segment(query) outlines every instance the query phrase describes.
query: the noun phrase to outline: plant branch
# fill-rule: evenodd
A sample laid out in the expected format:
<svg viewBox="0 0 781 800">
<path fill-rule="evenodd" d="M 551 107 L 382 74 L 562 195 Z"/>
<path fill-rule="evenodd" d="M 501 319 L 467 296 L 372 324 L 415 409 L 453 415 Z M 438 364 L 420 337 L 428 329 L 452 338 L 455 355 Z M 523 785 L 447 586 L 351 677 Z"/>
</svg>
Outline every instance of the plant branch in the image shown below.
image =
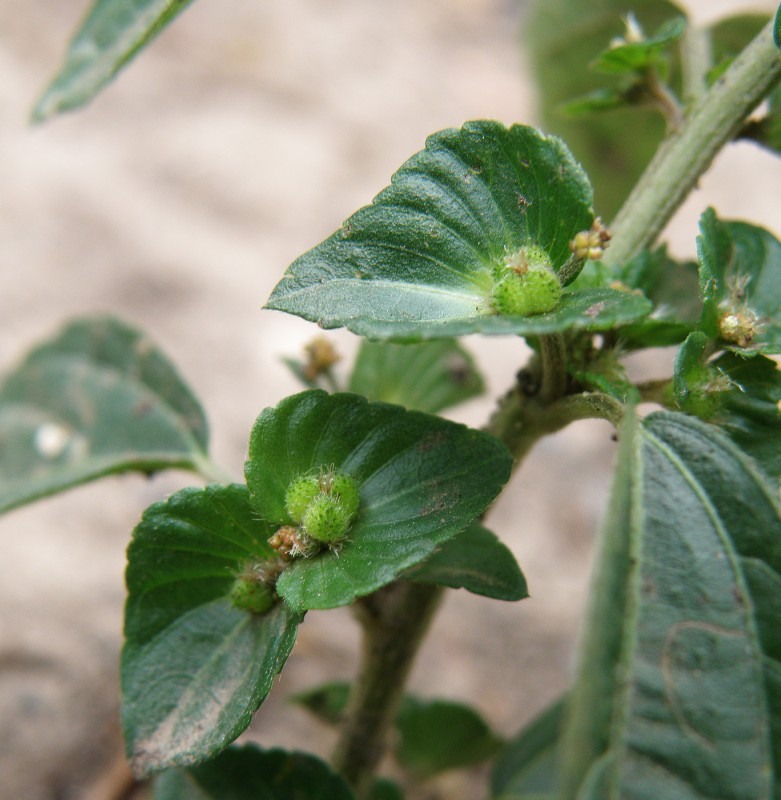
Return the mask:
<svg viewBox="0 0 781 800">
<path fill-rule="evenodd" d="M 603 260 L 610 265 L 622 264 L 642 249 L 651 245 L 726 142 L 738 131 L 748 115 L 781 77 L 781 55 L 773 40 L 773 22 L 766 26 L 695 106 L 678 132 L 664 142 L 611 225 L 612 241 Z"/>
<path fill-rule="evenodd" d="M 707 74 L 712 65 L 711 38 L 709 31 L 704 28 L 692 25 L 688 25 L 683 35 L 681 46 L 681 58 L 683 78 L 683 95 L 684 101 L 689 108 L 696 105 L 707 92 Z"/>
<path fill-rule="evenodd" d="M 412 663 L 444 592 L 441 587 L 402 581 L 398 581 L 358 601 L 354 608 L 363 628 L 363 650 L 358 681 L 352 691 L 343 726 L 331 762 L 353 788 L 359 800 L 369 796 L 374 773 L 384 753 L 388 731 L 393 721 Z"/>
</svg>

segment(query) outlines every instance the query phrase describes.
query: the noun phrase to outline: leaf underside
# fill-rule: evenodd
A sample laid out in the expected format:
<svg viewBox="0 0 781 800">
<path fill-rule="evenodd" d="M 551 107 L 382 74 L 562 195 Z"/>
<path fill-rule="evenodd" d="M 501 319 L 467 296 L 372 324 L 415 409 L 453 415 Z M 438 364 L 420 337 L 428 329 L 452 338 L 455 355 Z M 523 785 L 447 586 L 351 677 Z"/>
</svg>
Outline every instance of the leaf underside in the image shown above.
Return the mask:
<svg viewBox="0 0 781 800">
<path fill-rule="evenodd" d="M 592 603 L 579 676 L 569 706 L 568 724 L 563 742 L 564 796 L 592 797 L 702 800 L 713 797 L 714 786 L 722 800 L 771 797 L 779 733 L 770 715 L 769 678 L 778 667 L 778 631 L 781 624 L 781 523 L 773 493 L 748 459 L 714 428 L 682 414 L 658 413 L 622 431 L 623 445 Z"/>
</svg>

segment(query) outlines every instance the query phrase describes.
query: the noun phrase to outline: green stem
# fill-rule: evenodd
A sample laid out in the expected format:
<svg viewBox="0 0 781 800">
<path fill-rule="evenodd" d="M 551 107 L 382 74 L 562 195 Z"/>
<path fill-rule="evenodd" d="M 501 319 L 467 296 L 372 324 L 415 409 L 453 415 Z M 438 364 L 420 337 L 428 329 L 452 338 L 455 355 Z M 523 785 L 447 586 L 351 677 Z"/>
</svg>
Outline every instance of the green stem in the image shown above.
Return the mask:
<svg viewBox="0 0 781 800">
<path fill-rule="evenodd" d="M 621 265 L 642 249 L 651 245 L 726 142 L 738 131 L 748 114 L 755 108 L 781 76 L 781 55 L 772 38 L 773 26 L 770 22 L 738 57 L 727 71 L 697 103 L 678 132 L 664 142 L 610 227 L 613 238 L 603 260 L 610 265 Z"/>
<path fill-rule="evenodd" d="M 537 395 L 526 395 L 520 383 L 503 397 L 488 424 L 484 429 L 504 442 L 513 455 L 517 466 L 537 441 L 544 436 L 561 430 L 574 421 L 585 419 L 605 419 L 617 427 L 624 414 L 624 404 L 602 392 L 589 392 L 567 395 L 550 404 L 541 403 Z"/>
<path fill-rule="evenodd" d="M 344 724 L 332 760 L 334 766 L 350 784 L 360 800 L 370 794 L 373 776 L 384 753 L 389 729 L 394 719 L 407 677 L 420 644 L 444 592 L 441 587 L 398 581 L 360 600 L 354 607 L 364 630 L 362 658 L 358 681 L 353 689 Z"/>
<path fill-rule="evenodd" d="M 684 33 L 681 45 L 681 56 L 683 79 L 683 97 L 687 106 L 691 107 L 697 104 L 707 92 L 707 75 L 712 65 L 711 38 L 708 30 L 697 26 L 689 25 Z"/>
<path fill-rule="evenodd" d="M 565 394 L 567 386 L 566 357 L 566 348 L 564 337 L 559 333 L 540 336 L 540 352 L 542 375 L 540 391 L 540 401 L 545 404 L 549 404 L 561 397 Z"/>
</svg>

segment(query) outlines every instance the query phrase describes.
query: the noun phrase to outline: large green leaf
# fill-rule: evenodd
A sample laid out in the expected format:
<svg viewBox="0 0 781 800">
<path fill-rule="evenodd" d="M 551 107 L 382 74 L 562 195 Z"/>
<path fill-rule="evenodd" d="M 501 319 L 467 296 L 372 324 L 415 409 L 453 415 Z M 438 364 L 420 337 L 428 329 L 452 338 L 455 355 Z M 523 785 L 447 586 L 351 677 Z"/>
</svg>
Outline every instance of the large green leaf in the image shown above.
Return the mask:
<svg viewBox="0 0 781 800">
<path fill-rule="evenodd" d="M 398 404 L 410 409 L 433 414 L 481 394 L 484 390 L 483 381 L 470 354 L 454 340 L 444 339 L 412 345 L 399 345 L 383 342 L 362 341 L 349 383 L 349 391 L 365 396 L 369 399 Z"/>
<path fill-rule="evenodd" d="M 505 447 L 491 436 L 443 419 L 381 403 L 369 403 L 363 398 L 349 394 L 332 394 L 313 389 L 291 397 L 262 413 L 253 428 L 245 472 L 254 508 L 262 518 L 281 527 L 293 523 L 285 508 L 285 494 L 290 484 L 298 477 L 328 466 L 352 478 L 360 490 L 360 507 L 345 543 L 336 550 L 326 549 L 312 557 L 294 559 L 279 578 L 276 589 L 295 609 L 326 608 L 344 605 L 392 581 L 406 569 L 430 556 L 439 544 L 452 538 L 486 509 L 509 476 L 511 459 Z"/>
<path fill-rule="evenodd" d="M 489 727 L 484 720 L 474 709 L 460 703 L 440 700 L 424 701 L 409 697 L 402 703 L 396 722 L 399 735 L 395 750 L 396 757 L 403 766 L 419 778 L 424 779 L 447 770 L 471 766 L 495 755 L 504 743 Z"/>
<path fill-rule="evenodd" d="M 128 754 L 135 773 L 142 776 L 168 767 L 196 763 L 215 756 L 246 728 L 292 648 L 301 617 L 279 601 L 264 615 L 235 608 L 229 597 L 236 577 L 247 563 L 274 563 L 277 555 L 266 542 L 272 530 L 255 516 L 245 486 L 232 485 L 183 490 L 149 508 L 135 530 L 128 552 L 125 645 L 122 656 L 122 720 Z"/>
<path fill-rule="evenodd" d="M 582 782 L 581 797 L 670 800 L 743 799 L 772 796 L 773 759 L 766 678 L 768 661 L 776 664 L 781 608 L 781 524 L 774 495 L 750 461 L 718 430 L 681 413 L 656 413 L 621 430 L 622 448 L 609 517 L 606 525 L 579 675 L 571 699 L 563 750 L 565 769 L 564 798 L 574 797 Z"/>
<path fill-rule="evenodd" d="M 473 593 L 501 600 L 519 600 L 529 596 L 526 581 L 511 552 L 496 536 L 475 521 L 454 538 L 444 543 L 432 556 L 405 573 L 406 578 L 414 581 L 442 585 L 452 588 L 464 588 Z"/>
<path fill-rule="evenodd" d="M 781 242 L 765 229 L 741 222 L 719 220 L 713 209 L 708 209 L 701 218 L 698 251 L 700 263 L 700 283 L 703 300 L 703 311 L 700 327 L 709 336 L 737 349 L 772 354 L 781 352 Z M 730 332 L 726 322 L 731 319 L 738 332 Z"/>
<path fill-rule="evenodd" d="M 354 795 L 343 779 L 324 762 L 310 754 L 277 750 L 263 750 L 253 744 L 230 747 L 210 762 L 198 766 L 166 772 L 156 780 L 154 800 L 353 800 Z"/>
<path fill-rule="evenodd" d="M 96 0 L 71 43 L 63 66 L 37 103 L 32 115 L 35 121 L 42 121 L 59 112 L 79 107 L 90 101 L 117 73 L 129 61 L 177 15 L 188 6 L 191 0 Z"/>
<path fill-rule="evenodd" d="M 300 315 L 327 328 L 343 326 L 371 338 L 418 339 L 460 335 L 473 332 L 535 334 L 580 327 L 599 329 L 644 313 L 647 307 L 620 293 L 582 299 L 576 293 L 566 295 L 560 306 L 548 313 L 526 317 L 497 315 L 492 308 L 493 270 L 500 269 L 508 257 L 525 247 L 537 246 L 546 252 L 555 270 L 570 258 L 569 243 L 578 232 L 592 226 L 591 190 L 587 178 L 561 141 L 529 127 L 516 125 L 508 130 L 496 122 L 480 121 L 430 136 L 424 149 L 405 163 L 371 205 L 359 210 L 337 232 L 293 263 L 270 297 L 266 307 Z"/>
<path fill-rule="evenodd" d="M 556 787 L 558 741 L 565 707 L 565 698 L 560 698 L 539 715 L 515 737 L 507 743 L 498 757 L 491 776 L 491 797 L 500 800 L 541 800 L 545 798 L 553 798 Z"/>
<path fill-rule="evenodd" d="M 144 335 L 115 319 L 99 317 L 75 320 L 52 339 L 33 350 L 0 386 L 0 512 L 105 475 L 132 470 L 150 472 L 169 467 L 196 469 L 205 456 L 208 427 L 198 403 L 162 352 Z"/>
<path fill-rule="evenodd" d="M 618 209 L 654 153 L 664 134 L 664 122 L 655 111 L 637 108 L 624 108 L 587 117 L 569 118 L 559 110 L 562 105 L 603 85 L 605 79 L 587 68 L 612 40 L 624 32 L 623 18 L 632 11 L 646 31 L 656 30 L 663 22 L 682 13 L 677 6 L 665 0 L 596 0 L 586 3 L 575 0 L 534 0 L 523 28 L 523 40 L 529 48 L 537 84 L 541 116 L 545 128 L 562 137 L 589 174 L 595 189 L 596 207 L 605 218 L 610 218 Z"/>
</svg>

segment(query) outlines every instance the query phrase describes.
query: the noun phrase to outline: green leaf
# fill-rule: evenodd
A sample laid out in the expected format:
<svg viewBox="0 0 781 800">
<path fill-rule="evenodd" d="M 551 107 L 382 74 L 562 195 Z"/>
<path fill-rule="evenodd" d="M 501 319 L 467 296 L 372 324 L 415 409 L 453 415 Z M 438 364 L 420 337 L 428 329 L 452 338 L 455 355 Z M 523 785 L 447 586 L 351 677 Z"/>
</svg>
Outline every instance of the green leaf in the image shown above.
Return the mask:
<svg viewBox="0 0 781 800">
<path fill-rule="evenodd" d="M 570 294 L 554 312 L 526 317 L 498 316 L 492 309 L 493 271 L 502 269 L 507 258 L 525 247 L 540 246 L 557 271 L 570 257 L 569 244 L 575 234 L 592 226 L 591 190 L 587 178 L 561 141 L 525 126 L 504 127 L 495 122 L 481 121 L 431 135 L 424 150 L 412 157 L 394 176 L 391 185 L 344 223 L 337 232 L 293 263 L 270 297 L 266 307 L 296 314 L 328 328 L 343 326 L 370 338 L 414 339 L 461 335 L 469 332 L 539 334 L 572 326 L 598 329 L 616 324 L 615 314 L 643 314 L 646 308 L 630 303 L 614 309 L 621 297 L 604 298 L 613 311 L 584 318 L 571 312 L 594 304 Z"/>
<path fill-rule="evenodd" d="M 678 262 L 670 258 L 664 246 L 652 251 L 644 251 L 618 270 L 614 279 L 633 290 L 640 290 L 653 303 L 653 311 L 641 321 L 622 327 L 620 335 L 623 346 L 633 348 L 666 346 L 680 342 L 695 328 L 700 317 L 702 308 L 699 297 L 697 265 L 693 262 Z"/>
<path fill-rule="evenodd" d="M 57 113 L 79 107 L 90 101 L 118 72 L 128 62 L 192 1 L 189 0 L 96 0 L 71 43 L 62 68 L 37 102 L 32 116 L 34 121 L 41 122 Z"/>
<path fill-rule="evenodd" d="M 584 779 L 590 784 L 577 797 L 676 799 L 771 797 L 772 758 L 765 664 L 774 655 L 781 616 L 780 594 L 767 591 L 768 582 L 781 581 L 781 527 L 774 495 L 750 461 L 718 430 L 681 413 L 655 413 L 639 424 L 630 422 L 621 432 L 622 447 L 609 515 L 605 528 L 579 675 L 571 697 L 563 749 L 565 783 L 563 797 L 573 796 Z M 757 563 L 761 564 L 763 591 L 758 590 Z"/>
<path fill-rule="evenodd" d="M 778 481 L 781 476 L 781 372 L 774 360 L 758 355 L 747 357 L 729 351 L 708 362 L 711 341 L 701 331 L 691 334 L 680 350 L 675 364 L 675 400 L 680 409 L 700 417 L 720 427 L 745 452 L 749 454 L 766 474 Z"/>
<path fill-rule="evenodd" d="M 600 88 L 592 91 L 582 96 L 561 105 L 559 111 L 564 114 L 571 116 L 592 114 L 596 112 L 619 109 L 631 102 L 626 91 L 615 89 Z"/>
<path fill-rule="evenodd" d="M 781 6 L 780 4 L 775 16 L 774 29 L 774 40 L 777 46 L 781 49 Z"/>
<path fill-rule="evenodd" d="M 700 327 L 711 339 L 718 339 L 737 350 L 770 354 L 781 353 L 781 243 L 769 232 L 762 228 L 741 222 L 725 222 L 718 219 L 713 209 L 708 209 L 701 218 L 698 250 L 700 265 L 700 284 L 703 301 L 703 310 Z"/>
<path fill-rule="evenodd" d="M 196 470 L 205 456 L 208 436 L 206 422 L 199 404 L 162 352 L 144 335 L 114 319 L 100 317 L 75 320 L 52 339 L 34 349 L 0 386 L 0 512 L 106 475 L 128 471 L 148 472 L 173 467 Z"/>
<path fill-rule="evenodd" d="M 498 757 L 491 776 L 491 797 L 497 800 L 530 800 L 554 795 L 558 770 L 557 755 L 558 738 L 564 716 L 565 698 L 560 698 L 541 713 L 515 737 L 507 743 Z"/>
<path fill-rule="evenodd" d="M 398 740 L 395 753 L 400 763 L 418 777 L 424 779 L 447 770 L 470 766 L 485 760 L 496 754 L 503 744 L 502 739 L 492 732 L 481 716 L 473 709 L 463 704 L 439 700 L 428 701 L 406 698 L 397 717 Z"/>
<path fill-rule="evenodd" d="M 561 113 L 561 105 L 598 89 L 605 80 L 586 68 L 624 28 L 621 18 L 630 12 L 634 13 L 645 30 L 653 30 L 670 18 L 682 14 L 677 6 L 665 0 L 598 0 L 586 3 L 575 0 L 533 0 L 522 35 L 529 50 L 538 88 L 539 105 L 544 128 L 562 137 L 585 168 L 595 188 L 596 207 L 605 220 L 611 218 L 634 185 L 664 136 L 664 122 L 656 111 L 634 107 L 621 109 L 587 118 L 572 119 Z"/>
<path fill-rule="evenodd" d="M 496 536 L 475 521 L 454 538 L 446 542 L 429 558 L 406 573 L 405 578 L 419 582 L 443 585 L 452 588 L 464 588 L 473 593 L 497 599 L 511 601 L 529 597 L 526 581 L 511 552 Z"/>
<path fill-rule="evenodd" d="M 599 72 L 610 75 L 625 75 L 635 73 L 642 73 L 656 64 L 662 52 L 670 45 L 680 39 L 686 29 L 686 20 L 683 16 L 665 21 L 654 36 L 638 41 L 625 41 L 612 45 L 601 53 L 593 63 L 592 68 Z"/>
<path fill-rule="evenodd" d="M 477 396 L 484 391 L 484 384 L 471 355 L 454 340 L 443 339 L 414 345 L 400 345 L 366 341 L 362 342 L 349 382 L 349 391 L 374 400 L 398 404 L 410 409 L 433 414 Z"/>
<path fill-rule="evenodd" d="M 292 695 L 289 699 L 305 709 L 322 722 L 331 725 L 336 725 L 340 723 L 350 695 L 351 687 L 348 682 L 330 682 Z"/>
<path fill-rule="evenodd" d="M 719 425 L 742 450 L 752 456 L 761 469 L 776 480 L 781 480 L 781 371 L 774 360 L 760 356 L 745 358 L 733 353 L 725 353 L 711 363 L 711 367 L 725 379 L 726 388 L 719 393 L 719 405 L 712 421 Z"/>
<path fill-rule="evenodd" d="M 127 584 L 129 593 L 125 615 L 125 645 L 122 655 L 122 719 L 128 755 L 136 775 L 145 775 L 165 768 L 200 762 L 216 755 L 246 728 L 292 648 L 301 617 L 279 601 L 264 615 L 236 609 L 229 597 L 236 575 L 249 563 L 275 565 L 276 555 L 266 541 L 272 531 L 266 523 L 257 520 L 245 486 L 232 485 L 183 490 L 148 508 L 134 533 L 128 552 Z"/>
<path fill-rule="evenodd" d="M 394 782 L 386 778 L 377 778 L 373 783 L 369 797 L 369 800 L 404 800 L 404 795 L 400 786 Z"/>
<path fill-rule="evenodd" d="M 440 543 L 452 538 L 487 508 L 508 478 L 512 460 L 505 446 L 489 435 L 443 419 L 381 403 L 369 403 L 363 398 L 349 394 L 328 394 L 314 389 L 288 398 L 261 414 L 252 430 L 245 472 L 253 504 L 260 517 L 276 525 L 292 524 L 285 508 L 286 489 L 296 478 L 326 465 L 349 476 L 358 484 L 361 504 L 346 541 L 338 550 L 325 550 L 311 557 L 294 559 L 279 578 L 276 589 L 294 609 L 329 608 L 344 605 L 389 583 L 408 568 L 429 557 Z"/>
<path fill-rule="evenodd" d="M 230 747 L 213 760 L 202 765 L 165 773 L 156 780 L 154 800 L 354 800 L 354 795 L 343 779 L 324 762 L 310 754 L 284 751 L 278 749 L 264 750 L 253 744 Z"/>
</svg>

